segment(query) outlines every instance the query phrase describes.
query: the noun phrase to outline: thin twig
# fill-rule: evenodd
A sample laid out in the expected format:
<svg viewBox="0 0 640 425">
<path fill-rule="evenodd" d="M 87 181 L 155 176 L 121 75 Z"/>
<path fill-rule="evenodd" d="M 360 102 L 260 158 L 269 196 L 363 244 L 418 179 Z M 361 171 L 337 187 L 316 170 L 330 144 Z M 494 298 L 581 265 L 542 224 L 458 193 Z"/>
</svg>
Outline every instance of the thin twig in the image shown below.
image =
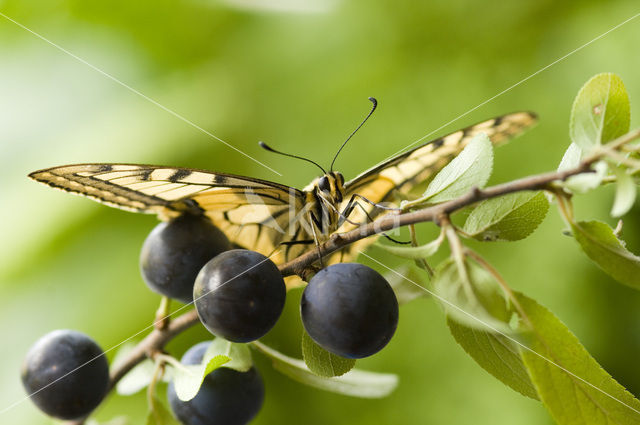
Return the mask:
<svg viewBox="0 0 640 425">
<path fill-rule="evenodd" d="M 132 369 L 138 364 L 147 358 L 152 358 L 157 353 L 170 341 L 176 336 L 192 326 L 200 322 L 196 310 L 192 310 L 172 320 L 164 329 L 155 329 L 141 341 L 136 345 L 123 361 L 113 366 L 110 373 L 108 392 L 114 389 L 116 384 Z M 87 418 L 83 418 L 77 420 L 65 422 L 65 425 L 80 425 L 84 423 Z"/>
</svg>

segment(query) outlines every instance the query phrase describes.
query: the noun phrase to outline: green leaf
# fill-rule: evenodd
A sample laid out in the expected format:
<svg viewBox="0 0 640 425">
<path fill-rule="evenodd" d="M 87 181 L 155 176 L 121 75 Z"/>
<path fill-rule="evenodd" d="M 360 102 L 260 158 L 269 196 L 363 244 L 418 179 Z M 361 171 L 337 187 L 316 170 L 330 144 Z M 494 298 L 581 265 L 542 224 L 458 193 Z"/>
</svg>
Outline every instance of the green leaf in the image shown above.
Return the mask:
<svg viewBox="0 0 640 425">
<path fill-rule="evenodd" d="M 582 149 L 576 144 L 572 142 L 568 148 L 565 152 L 557 170 L 560 171 L 564 171 L 575 168 L 579 165 L 582 158 Z"/>
<path fill-rule="evenodd" d="M 482 133 L 474 137 L 462 151 L 434 177 L 424 193 L 422 200 L 431 203 L 436 203 L 454 199 L 466 193 L 473 187 L 483 188 L 491 175 L 493 163 L 493 147 L 486 134 Z"/>
<path fill-rule="evenodd" d="M 323 390 L 349 396 L 364 398 L 381 398 L 390 394 L 398 386 L 398 377 L 393 374 L 384 374 L 364 371 L 353 369 L 342 376 L 327 378 L 319 376 L 310 371 L 302 360 L 289 357 L 257 341 L 252 344 L 272 360 L 274 368 L 292 379 L 304 384 Z"/>
<path fill-rule="evenodd" d="M 582 221 L 572 225 L 573 234 L 583 250 L 592 261 L 593 261 L 605 272 L 621 283 L 628 285 L 636 289 L 640 289 L 640 258 L 627 250 L 621 240 L 618 239 L 614 233 L 613 229 L 603 222 L 595 221 Z"/>
<path fill-rule="evenodd" d="M 401 305 L 420 297 L 430 294 L 421 284 L 426 278 L 424 271 L 414 264 L 402 264 L 392 272 L 388 272 L 384 276 L 394 291 L 398 302 Z"/>
<path fill-rule="evenodd" d="M 311 371 L 317 375 L 324 377 L 331 377 L 343 375 L 355 366 L 356 360 L 342 357 L 329 352 L 313 341 L 306 331 L 303 330 L 302 341 L 302 351 L 304 362 Z"/>
<path fill-rule="evenodd" d="M 518 345 L 504 335 L 480 330 L 462 325 L 448 318 L 447 323 L 454 338 L 462 347 L 481 367 L 508 386 L 524 395 L 535 399 L 539 398 L 536 390 L 530 379 L 526 368 L 521 358 Z"/>
<path fill-rule="evenodd" d="M 121 395 L 126 396 L 132 395 L 147 387 L 151 382 L 155 369 L 155 365 L 151 360 L 145 359 L 128 372 L 116 385 L 116 392 Z M 113 366 L 117 366 L 128 357 L 131 352 L 137 345 L 130 342 L 122 345 L 116 354 L 112 362 Z"/>
<path fill-rule="evenodd" d="M 630 106 L 628 94 L 620 77 L 612 73 L 603 73 L 593 77 L 581 88 L 574 102 L 571 115 L 570 128 L 570 134 L 572 141 L 580 147 L 583 151 L 588 152 L 593 148 L 621 136 L 629 131 L 630 121 Z"/>
<path fill-rule="evenodd" d="M 466 326 L 490 332 L 502 332 L 509 333 L 513 332 L 509 324 L 513 314 L 509 301 L 507 300 L 501 287 L 489 273 L 472 262 L 465 261 L 464 266 L 465 270 L 460 270 L 457 263 L 450 259 L 439 265 L 432 280 L 433 290 L 450 318 Z M 468 279 L 464 278 L 465 271 Z"/>
<path fill-rule="evenodd" d="M 151 360 L 147 359 L 137 365 L 120 380 L 116 386 L 116 390 L 119 395 L 127 396 L 135 394 L 148 386 L 151 382 L 154 373 L 155 367 L 154 363 Z"/>
<path fill-rule="evenodd" d="M 563 182 L 558 183 L 567 190 L 573 193 L 585 193 L 600 186 L 604 178 L 607 174 L 608 168 L 608 164 L 603 161 L 598 161 L 592 166 L 593 172 L 586 172 L 572 176 Z M 576 143 L 571 143 L 569 147 L 565 153 L 559 166 L 557 171 L 564 171 L 575 168 L 579 165 L 583 155 L 582 149 Z"/>
<path fill-rule="evenodd" d="M 233 343 L 221 338 L 216 338 L 210 344 L 204 354 L 201 364 L 197 365 L 185 365 L 181 364 L 176 360 L 169 363 L 173 366 L 173 381 L 178 398 L 183 401 L 188 401 L 196 396 L 205 377 L 214 370 L 222 366 L 245 372 L 250 369 L 252 365 L 251 354 L 246 344 Z"/>
<path fill-rule="evenodd" d="M 438 238 L 424 245 L 412 247 L 402 246 L 402 247 L 379 243 L 375 245 L 392 254 L 400 257 L 414 260 L 427 258 L 435 254 L 441 245 L 444 239 Z"/>
<path fill-rule="evenodd" d="M 251 353 L 247 344 L 237 343 L 233 343 L 222 338 L 218 337 L 213 340 L 207 350 L 203 359 L 208 357 L 212 358 L 218 355 L 222 355 L 232 359 L 223 365 L 224 367 L 233 369 L 242 372 L 248 371 L 253 365 Z"/>
<path fill-rule="evenodd" d="M 205 377 L 207 375 L 214 370 L 232 360 L 228 357 L 223 355 L 218 355 L 208 360 L 206 363 L 198 365 L 174 365 L 173 372 L 173 380 L 176 393 L 179 399 L 183 401 L 188 401 L 192 399 L 196 396 Z"/>
<path fill-rule="evenodd" d="M 542 401 L 558 425 L 579 425 L 640 424 L 640 403 L 605 371 L 589 354 L 576 338 L 557 317 L 531 299 L 521 294 L 516 294 L 518 300 L 534 328 L 529 346 L 530 350 L 521 347 L 522 359 L 529 372 L 532 381 Z"/>
<path fill-rule="evenodd" d="M 632 177 L 628 174 L 624 168 L 614 168 L 614 173 L 616 176 L 616 192 L 613 206 L 610 214 L 614 217 L 619 217 L 625 214 L 633 207 L 637 194 L 637 189 Z"/>
<path fill-rule="evenodd" d="M 172 415 L 163 404 L 157 397 L 158 396 L 153 395 L 149 411 L 147 416 L 146 425 L 181 425 Z"/>
<path fill-rule="evenodd" d="M 530 235 L 539 225 L 545 217 L 549 207 L 549 202 L 542 192 L 518 192 L 484 201 L 475 208 L 468 217 L 463 228 L 464 232 L 481 241 L 513 241 L 523 239 Z"/>
<path fill-rule="evenodd" d="M 603 161 L 597 161 L 592 167 L 595 172 L 587 172 L 572 176 L 569 178 L 562 184 L 565 188 L 574 193 L 585 193 L 600 186 L 605 176 L 607 175 L 608 167 L 607 163 Z"/>
</svg>

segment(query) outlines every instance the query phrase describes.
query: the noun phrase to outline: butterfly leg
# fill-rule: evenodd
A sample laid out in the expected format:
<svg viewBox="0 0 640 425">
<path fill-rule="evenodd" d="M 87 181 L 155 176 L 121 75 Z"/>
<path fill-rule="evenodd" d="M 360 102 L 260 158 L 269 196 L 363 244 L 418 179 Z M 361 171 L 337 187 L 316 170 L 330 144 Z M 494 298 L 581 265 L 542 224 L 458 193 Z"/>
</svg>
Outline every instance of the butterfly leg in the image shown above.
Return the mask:
<svg viewBox="0 0 640 425">
<path fill-rule="evenodd" d="M 353 212 L 353 210 L 358 203 L 356 199 L 356 195 L 354 193 L 351 197 L 347 205 L 339 215 L 339 218 L 337 227 L 340 228 L 345 221 L 347 221 L 352 224 L 357 225 L 359 224 L 353 222 L 348 219 L 349 215 Z M 368 214 L 367 212 L 367 216 L 369 216 Z"/>
<path fill-rule="evenodd" d="M 357 197 L 377 208 L 378 208 L 391 211 L 402 211 L 402 209 L 400 208 L 387 206 L 380 204 L 374 202 L 361 195 L 357 194 L 353 194 L 352 197 L 353 200 L 356 196 Z"/>
<path fill-rule="evenodd" d="M 319 239 L 316 230 L 317 221 L 311 212 L 309 212 L 309 215 L 312 233 L 313 237 L 316 247 L 321 268 L 324 268 L 324 264 L 320 248 Z"/>
<path fill-rule="evenodd" d="M 371 205 L 380 208 L 388 210 L 399 210 L 396 208 L 383 206 L 375 203 L 362 196 L 357 194 L 353 194 L 350 199 L 347 205 L 344 209 L 340 216 L 338 227 L 340 227 L 346 220 L 350 223 L 355 225 L 359 225 L 359 223 L 355 223 L 348 219 L 348 217 L 353 211 L 356 206 L 360 208 L 370 222 L 374 221 L 370 214 L 364 207 L 356 198 L 357 197 L 362 199 Z M 381 235 L 393 242 L 399 244 L 410 244 L 410 241 L 399 241 L 395 239 L 383 232 Z"/>
</svg>

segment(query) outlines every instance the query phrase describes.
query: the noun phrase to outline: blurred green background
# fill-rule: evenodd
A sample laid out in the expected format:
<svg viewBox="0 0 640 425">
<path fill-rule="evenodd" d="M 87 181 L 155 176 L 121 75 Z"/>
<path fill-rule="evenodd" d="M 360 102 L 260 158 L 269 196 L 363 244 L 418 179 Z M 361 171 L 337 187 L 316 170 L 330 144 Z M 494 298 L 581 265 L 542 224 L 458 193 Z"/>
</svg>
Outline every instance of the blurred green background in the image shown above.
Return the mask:
<svg viewBox="0 0 640 425">
<path fill-rule="evenodd" d="M 349 178 L 451 120 L 639 12 L 637 1 L 478 1 L 202 0 L 158 1 L 0 1 L 0 11 L 282 173 L 281 178 L 0 16 L 0 208 L 3 244 L 0 259 L 0 390 L 1 410 L 24 398 L 18 371 L 24 354 L 37 338 L 55 328 L 73 328 L 91 335 L 107 350 L 150 324 L 160 297 L 147 290 L 138 272 L 138 253 L 144 238 L 157 222 L 154 217 L 126 213 L 48 189 L 25 178 L 31 170 L 77 162 L 137 162 L 204 168 L 270 179 L 301 188 L 316 175 L 314 166 L 261 151 L 256 142 L 261 139 L 284 151 L 305 155 L 325 165 L 369 108 L 368 95 L 379 98 L 379 110 L 343 151 L 336 167 Z M 358 363 L 360 368 L 399 374 L 401 386 L 389 397 L 379 401 L 340 397 L 297 384 L 274 371 L 260 354 L 254 356 L 267 384 L 266 402 L 255 424 L 551 424 L 542 404 L 525 398 L 501 384 L 473 362 L 448 334 L 440 308 L 426 297 L 402 307 L 398 332 L 385 351 Z M 540 230 L 520 243 L 472 244 L 498 267 L 512 287 L 535 298 L 561 317 L 602 365 L 635 395 L 640 395 L 640 294 L 613 282 L 582 255 L 571 238 L 562 235 L 562 223 L 553 207 Z M 591 75 L 609 70 L 623 77 L 634 104 L 640 100 L 640 18 L 620 28 L 443 129 L 438 134 L 496 115 L 525 108 L 540 113 L 540 125 L 527 135 L 497 151 L 493 183 L 555 168 L 568 144 L 568 117 L 576 91 Z M 289 355 L 299 356 L 299 291 L 289 294 L 285 315 L 265 341 Z M 127 414 L 134 424 L 142 423 L 146 410 L 144 394 L 126 398 L 112 395 L 96 413 L 101 420 Z M 607 218 L 613 191 L 608 187 L 576 199 L 578 218 Z M 2 424 L 46 424 L 51 423 L 27 400 L 0 414 Z M 640 252 L 640 221 L 637 207 L 625 217 L 624 235 L 631 250 Z M 169 346 L 176 355 L 208 335 L 202 329 L 192 329 Z M 371 255 L 389 264 L 398 263 L 372 248 Z M 436 233 L 432 226 L 421 228 L 421 240 Z"/>
</svg>

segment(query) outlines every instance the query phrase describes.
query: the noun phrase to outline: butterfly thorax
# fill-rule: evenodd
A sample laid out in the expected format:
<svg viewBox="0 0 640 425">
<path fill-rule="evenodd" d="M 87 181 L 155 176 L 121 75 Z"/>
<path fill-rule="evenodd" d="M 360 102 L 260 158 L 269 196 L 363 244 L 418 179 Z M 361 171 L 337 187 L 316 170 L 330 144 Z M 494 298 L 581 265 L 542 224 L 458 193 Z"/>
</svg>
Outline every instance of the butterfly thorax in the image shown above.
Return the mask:
<svg viewBox="0 0 640 425">
<path fill-rule="evenodd" d="M 339 226 L 340 220 L 340 207 L 345 197 L 344 178 L 341 173 L 332 171 L 317 178 L 306 187 L 303 190 L 306 196 L 307 206 L 312 223 L 318 231 L 320 235 L 328 235 L 336 231 Z"/>
</svg>

